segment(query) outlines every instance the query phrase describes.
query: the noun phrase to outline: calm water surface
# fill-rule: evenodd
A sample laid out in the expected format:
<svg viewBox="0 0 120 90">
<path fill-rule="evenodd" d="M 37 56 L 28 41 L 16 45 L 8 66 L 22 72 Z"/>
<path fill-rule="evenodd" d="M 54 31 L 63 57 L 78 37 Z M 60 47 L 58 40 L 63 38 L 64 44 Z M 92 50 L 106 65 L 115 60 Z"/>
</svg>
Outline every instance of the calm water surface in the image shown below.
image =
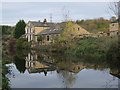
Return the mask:
<svg viewBox="0 0 120 90">
<path fill-rule="evenodd" d="M 15 55 L 11 64 L 7 64 L 6 66 L 9 66 L 10 73 L 6 75 L 10 80 L 10 84 L 11 88 L 53 88 L 118 88 L 119 84 L 120 81 L 118 77 L 116 77 L 116 73 L 115 71 L 114 73 L 112 69 L 107 67 L 107 65 L 100 62 L 99 63 L 95 62 L 94 63 L 86 62 L 85 62 L 79 58 L 73 57 L 73 58 L 59 54 L 55 54 L 43 53 L 34 51 L 30 51 L 23 55 L 22 54 L 20 55 L 19 53 Z M 96 64 L 97 63 L 97 66 Z"/>
</svg>

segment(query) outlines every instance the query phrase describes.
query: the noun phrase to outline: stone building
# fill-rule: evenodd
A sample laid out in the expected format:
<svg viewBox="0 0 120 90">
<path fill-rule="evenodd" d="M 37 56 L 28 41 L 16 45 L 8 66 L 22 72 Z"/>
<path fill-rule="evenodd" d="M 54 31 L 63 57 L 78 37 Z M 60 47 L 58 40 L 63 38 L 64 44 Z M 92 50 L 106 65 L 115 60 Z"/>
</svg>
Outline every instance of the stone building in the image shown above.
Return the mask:
<svg viewBox="0 0 120 90">
<path fill-rule="evenodd" d="M 48 21 L 46 20 L 45 18 L 43 22 L 40 22 L 40 19 L 38 22 L 34 21 L 29 21 L 26 26 L 25 29 L 25 35 L 28 40 L 28 42 L 33 41 L 37 42 L 37 36 L 36 35 L 40 32 L 46 29 L 49 29 L 55 27 L 55 23 L 46 22 Z"/>
<path fill-rule="evenodd" d="M 37 42 L 38 40 L 38 36 L 42 35 L 43 39 L 42 41 L 42 45 L 47 45 L 54 41 L 59 35 L 60 37 L 61 32 L 64 30 L 66 23 L 64 22 L 65 23 L 60 23 L 54 24 L 56 23 L 51 23 L 47 22 L 47 21 L 45 18 L 43 22 L 38 21 L 38 22 L 33 21 L 29 21 L 25 28 L 25 35 L 28 40 L 28 42 L 32 41 Z M 74 32 L 76 32 L 78 37 L 83 36 L 88 36 L 90 33 L 79 25 L 78 24 L 74 24 L 73 26 Z M 75 35 L 71 32 L 70 35 L 71 33 L 71 37 L 77 36 Z"/>
<path fill-rule="evenodd" d="M 119 25 L 118 20 L 114 20 L 116 21 L 111 21 L 109 26 L 109 30 L 108 34 L 109 36 L 113 36 L 118 35 Z"/>
<path fill-rule="evenodd" d="M 84 69 L 86 66 L 85 66 L 81 64 L 76 64 L 75 66 L 74 64 L 73 70 L 72 68 L 71 72 L 76 73 L 77 73 Z"/>
<path fill-rule="evenodd" d="M 37 34 L 37 36 L 42 35 L 43 37 L 43 38 L 42 44 L 45 45 L 43 44 L 47 45 L 52 42 L 54 42 L 55 39 L 59 36 L 60 36 L 65 27 L 65 23 L 60 23 L 58 24 L 57 22 L 55 29 L 47 29 L 42 31 Z M 88 36 L 90 33 L 79 25 L 78 24 L 74 24 L 74 28 L 73 26 L 74 30 L 75 33 L 76 31 L 76 35 L 75 36 L 72 32 L 68 34 L 71 34 L 71 37 L 78 36 L 76 37 L 84 36 Z"/>
<path fill-rule="evenodd" d="M 73 26 L 72 26 L 75 31 L 73 32 L 76 32 L 78 36 L 85 35 L 89 35 L 90 33 L 85 29 L 81 26 L 77 24 L 73 24 Z M 65 27 L 66 23 L 58 23 L 57 25 L 56 23 L 56 28 L 59 29 L 63 30 Z M 71 34 L 72 34 L 72 33 L 71 32 Z"/>
<path fill-rule="evenodd" d="M 50 66 L 52 65 L 48 63 L 43 61 L 44 62 L 40 62 L 38 56 L 36 52 L 32 51 L 33 52 L 29 53 L 28 54 L 26 57 L 25 62 L 26 60 L 26 65 L 25 66 L 29 73 L 37 73 L 44 72 L 45 75 L 47 75 L 47 71 L 52 71 L 56 69 L 52 66 Z"/>
<path fill-rule="evenodd" d="M 60 32 L 62 31 L 55 29 L 47 29 L 45 30 L 44 30 L 37 34 L 37 36 L 42 35 L 43 39 L 42 42 L 43 46 L 44 44 L 47 45 L 51 43 L 52 41 L 53 43 L 55 39 L 59 36 L 60 36 Z"/>
</svg>

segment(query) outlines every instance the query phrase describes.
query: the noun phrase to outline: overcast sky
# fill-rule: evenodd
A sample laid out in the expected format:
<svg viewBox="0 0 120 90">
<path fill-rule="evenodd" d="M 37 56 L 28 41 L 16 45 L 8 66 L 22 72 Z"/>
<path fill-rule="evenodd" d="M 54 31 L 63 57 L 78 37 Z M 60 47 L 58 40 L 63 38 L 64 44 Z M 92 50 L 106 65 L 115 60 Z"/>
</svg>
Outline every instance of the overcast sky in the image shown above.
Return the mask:
<svg viewBox="0 0 120 90">
<path fill-rule="evenodd" d="M 91 19 L 96 18 L 103 17 L 107 19 L 109 19 L 112 15 L 112 13 L 108 13 L 108 7 L 109 3 L 107 2 L 2 2 L 2 24 L 13 25 L 15 25 L 20 19 L 24 19 L 26 23 L 29 21 L 39 21 L 37 20 L 43 21 L 44 17 L 45 19 L 46 17 L 47 21 L 50 21 L 50 14 L 52 14 L 52 21 L 55 22 L 61 22 L 63 19 L 63 7 L 70 11 L 70 19 L 73 20 L 87 19 Z"/>
</svg>

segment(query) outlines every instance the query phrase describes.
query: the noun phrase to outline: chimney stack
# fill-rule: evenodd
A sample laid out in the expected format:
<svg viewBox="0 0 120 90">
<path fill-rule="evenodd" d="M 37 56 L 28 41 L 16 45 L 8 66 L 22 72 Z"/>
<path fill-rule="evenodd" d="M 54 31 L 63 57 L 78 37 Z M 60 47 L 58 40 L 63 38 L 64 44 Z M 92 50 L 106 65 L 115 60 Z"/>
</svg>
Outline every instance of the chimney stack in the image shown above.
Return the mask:
<svg viewBox="0 0 120 90">
<path fill-rule="evenodd" d="M 43 22 L 44 24 L 47 23 L 46 17 Z"/>
</svg>

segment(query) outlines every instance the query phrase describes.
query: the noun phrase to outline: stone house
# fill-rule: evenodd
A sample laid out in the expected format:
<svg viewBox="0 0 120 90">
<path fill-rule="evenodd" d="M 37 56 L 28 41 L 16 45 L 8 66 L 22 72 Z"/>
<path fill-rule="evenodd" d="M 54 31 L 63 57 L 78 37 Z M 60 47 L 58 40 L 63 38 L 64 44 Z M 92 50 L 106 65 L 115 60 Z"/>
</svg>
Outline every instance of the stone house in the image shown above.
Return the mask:
<svg viewBox="0 0 120 90">
<path fill-rule="evenodd" d="M 30 54 L 29 52 L 25 59 L 25 62 L 26 60 L 25 66 L 29 73 L 37 73 L 44 72 L 45 76 L 47 73 L 47 71 L 53 71 L 56 69 L 54 68 L 50 65 L 47 64 L 47 66 L 45 62 L 43 62 L 43 63 L 38 61 L 38 56 L 36 52 L 32 51 Z"/>
<path fill-rule="evenodd" d="M 75 25 L 73 27 L 78 36 L 82 36 L 85 35 L 83 36 L 87 35 L 86 36 L 90 34 L 88 31 L 81 26 L 77 24 L 73 24 Z M 56 28 L 59 29 L 63 30 L 65 27 L 65 23 L 58 23 L 57 25 L 56 23 Z M 72 34 L 72 33 L 71 32 L 71 34 Z"/>
<path fill-rule="evenodd" d="M 77 73 L 84 69 L 86 66 L 81 64 L 76 64 L 74 65 L 73 66 L 73 67 L 70 71 L 74 73 Z"/>
<path fill-rule="evenodd" d="M 110 22 L 109 26 L 109 30 L 108 34 L 109 36 L 113 36 L 118 35 L 119 25 L 118 20 Z"/>
<path fill-rule="evenodd" d="M 118 21 L 117 20 L 115 21 L 111 21 L 109 25 L 109 31 L 105 32 L 99 32 L 93 35 L 95 36 L 96 34 L 96 37 L 109 36 L 114 36 L 118 35 L 119 25 Z"/>
<path fill-rule="evenodd" d="M 42 45 L 47 45 L 51 43 L 52 41 L 53 43 L 55 39 L 59 36 L 60 36 L 60 32 L 62 31 L 55 29 L 48 29 L 44 30 L 38 33 L 37 36 L 42 35 L 43 39 L 42 41 Z"/>
<path fill-rule="evenodd" d="M 37 34 L 37 36 L 42 35 L 43 37 L 42 45 L 47 45 L 51 43 L 52 41 L 53 43 L 55 39 L 59 36 L 60 36 L 62 31 L 64 30 L 65 24 L 63 24 L 59 23 L 59 24 L 60 25 L 56 24 L 56 28 L 54 29 L 47 29 L 42 31 Z M 90 33 L 86 30 L 77 24 L 74 24 L 74 30 L 76 31 L 73 31 L 77 33 L 76 37 L 77 35 L 77 37 L 84 36 L 88 36 Z M 71 37 L 74 37 L 75 35 L 74 36 L 71 32 Z M 58 27 L 59 27 L 59 28 L 58 29 Z"/>
<path fill-rule="evenodd" d="M 46 22 L 48 21 L 46 20 L 45 18 L 43 22 L 40 22 L 40 19 L 38 22 L 34 21 L 29 21 L 26 26 L 25 29 L 25 35 L 28 40 L 28 42 L 33 41 L 37 42 L 37 36 L 36 35 L 40 32 L 46 29 L 49 29 L 55 27 L 55 23 Z"/>
<path fill-rule="evenodd" d="M 25 35 L 28 40 L 28 42 L 32 41 L 37 42 L 38 40 L 38 36 L 42 35 L 43 39 L 42 41 L 42 45 L 47 45 L 54 41 L 56 38 L 56 37 L 60 36 L 61 33 L 64 29 L 66 24 L 64 23 L 56 23 L 58 24 L 47 22 L 47 21 L 45 18 L 43 22 L 38 21 L 38 22 L 33 21 L 29 21 L 26 26 L 25 29 Z M 90 33 L 79 25 L 78 24 L 74 24 L 74 29 L 77 34 L 78 37 L 84 36 L 88 36 Z M 74 37 L 75 36 L 71 31 L 70 35 L 71 33 L 71 37 Z"/>
</svg>

